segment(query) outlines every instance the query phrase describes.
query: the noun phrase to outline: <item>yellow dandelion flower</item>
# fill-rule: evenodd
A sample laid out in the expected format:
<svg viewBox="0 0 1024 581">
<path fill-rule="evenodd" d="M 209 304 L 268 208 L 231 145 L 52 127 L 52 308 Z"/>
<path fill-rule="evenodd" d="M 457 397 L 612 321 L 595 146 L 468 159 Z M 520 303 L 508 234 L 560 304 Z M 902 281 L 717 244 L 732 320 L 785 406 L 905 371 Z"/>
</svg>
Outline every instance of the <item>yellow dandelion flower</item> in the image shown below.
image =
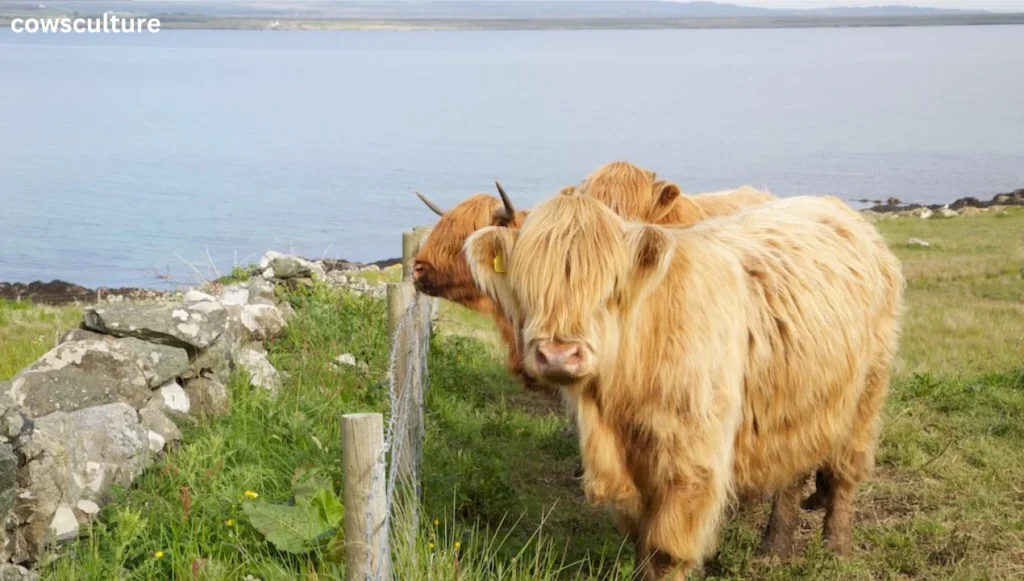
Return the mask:
<svg viewBox="0 0 1024 581">
<path fill-rule="evenodd" d="M 236 522 L 232 519 L 228 519 L 225 521 L 225 525 L 228 527 L 233 527 L 235 523 Z"/>
<path fill-rule="evenodd" d="M 462 544 L 458 541 L 457 540 L 454 544 L 455 549 L 460 549 L 461 545 Z"/>
<path fill-rule="evenodd" d="M 259 494 L 255 492 L 250 490 L 246 490 L 244 493 L 244 496 L 249 499 L 254 499 L 258 498 Z"/>
<path fill-rule="evenodd" d="M 434 519 L 433 523 L 436 528 L 439 524 L 439 520 L 438 519 Z"/>
<path fill-rule="evenodd" d="M 154 558 L 159 559 L 163 558 L 165 554 L 163 551 L 156 551 L 154 554 Z"/>
</svg>

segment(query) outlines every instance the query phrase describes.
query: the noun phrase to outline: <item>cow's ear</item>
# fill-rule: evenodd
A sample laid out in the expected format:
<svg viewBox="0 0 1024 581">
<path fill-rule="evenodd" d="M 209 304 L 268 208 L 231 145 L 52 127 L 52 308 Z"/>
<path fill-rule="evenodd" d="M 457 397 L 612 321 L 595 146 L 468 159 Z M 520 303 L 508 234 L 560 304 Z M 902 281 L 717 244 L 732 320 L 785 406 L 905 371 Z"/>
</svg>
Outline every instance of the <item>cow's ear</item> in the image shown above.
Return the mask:
<svg viewBox="0 0 1024 581">
<path fill-rule="evenodd" d="M 688 226 L 701 221 L 706 217 L 704 212 L 696 202 L 689 196 L 682 194 L 677 185 L 667 182 L 659 182 L 655 187 L 654 199 L 655 207 L 649 221 L 657 224 L 679 226 Z M 664 184 L 660 189 L 658 184 Z"/>
<path fill-rule="evenodd" d="M 675 238 L 667 229 L 655 225 L 634 223 L 626 225 L 624 233 L 629 260 L 626 276 L 628 292 L 623 293 L 623 298 L 630 303 L 642 301 L 646 295 L 664 279 L 675 253 Z"/>
<path fill-rule="evenodd" d="M 654 182 L 652 186 L 653 199 L 657 208 L 671 208 L 681 193 L 680 188 L 675 184 L 671 182 L 662 180 Z"/>
<path fill-rule="evenodd" d="M 518 230 L 504 227 L 492 226 L 475 231 L 464 243 L 464 253 L 477 287 L 498 304 L 506 314 L 513 315 L 519 311 L 507 279 L 507 271 L 513 247 L 518 236 Z"/>
</svg>

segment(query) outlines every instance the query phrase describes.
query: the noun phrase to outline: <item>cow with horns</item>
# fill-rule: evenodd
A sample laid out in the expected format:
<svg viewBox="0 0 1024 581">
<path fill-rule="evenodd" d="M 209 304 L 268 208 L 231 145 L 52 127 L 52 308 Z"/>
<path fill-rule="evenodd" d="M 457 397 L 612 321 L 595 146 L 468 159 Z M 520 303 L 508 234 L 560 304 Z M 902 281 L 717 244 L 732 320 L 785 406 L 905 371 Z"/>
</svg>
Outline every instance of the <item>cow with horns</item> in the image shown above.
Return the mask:
<svg viewBox="0 0 1024 581">
<path fill-rule="evenodd" d="M 508 315 L 522 344 L 527 373 L 558 388 L 574 402 L 587 498 L 612 507 L 637 544 L 638 560 L 647 580 L 681 579 L 715 549 L 718 528 L 733 495 L 774 494 L 774 504 L 761 546 L 783 556 L 790 551 L 799 513 L 799 495 L 806 477 L 817 468 L 828 482 L 824 531 L 828 547 L 841 554 L 850 550 L 854 488 L 872 471 L 881 411 L 888 391 L 889 367 L 898 345 L 904 283 L 898 262 L 874 227 L 840 200 L 829 196 L 786 198 L 682 229 L 625 221 L 580 188 L 567 188 L 534 209 L 519 229 L 488 227 L 471 234 L 464 248 L 475 282 Z"/>
</svg>

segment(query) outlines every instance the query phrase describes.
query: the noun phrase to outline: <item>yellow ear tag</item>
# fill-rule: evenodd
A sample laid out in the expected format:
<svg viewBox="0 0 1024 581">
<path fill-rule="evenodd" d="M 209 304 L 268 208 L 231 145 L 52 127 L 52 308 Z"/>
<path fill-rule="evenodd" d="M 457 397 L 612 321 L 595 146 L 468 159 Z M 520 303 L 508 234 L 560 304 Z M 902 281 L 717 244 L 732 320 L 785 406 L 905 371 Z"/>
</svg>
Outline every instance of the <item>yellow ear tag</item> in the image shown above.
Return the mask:
<svg viewBox="0 0 1024 581">
<path fill-rule="evenodd" d="M 496 273 L 505 273 L 505 266 L 502 254 L 496 254 L 493 261 L 493 268 Z"/>
</svg>

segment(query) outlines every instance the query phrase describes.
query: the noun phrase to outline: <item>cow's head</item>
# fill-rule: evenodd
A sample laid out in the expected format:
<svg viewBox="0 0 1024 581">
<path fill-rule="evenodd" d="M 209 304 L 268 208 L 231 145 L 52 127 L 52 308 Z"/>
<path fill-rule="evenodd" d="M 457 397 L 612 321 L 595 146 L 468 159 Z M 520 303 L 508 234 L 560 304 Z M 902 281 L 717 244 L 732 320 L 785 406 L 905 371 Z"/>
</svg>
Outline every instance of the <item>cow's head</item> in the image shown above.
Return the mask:
<svg viewBox="0 0 1024 581">
<path fill-rule="evenodd" d="M 623 221 L 603 203 L 583 193 L 580 188 L 564 188 L 560 193 L 536 207 L 519 229 L 489 227 L 479 230 L 467 239 L 465 253 L 476 284 L 503 308 L 516 327 L 523 345 L 524 366 L 528 374 L 547 383 L 570 386 L 595 378 L 606 364 L 614 363 L 623 326 L 628 325 L 635 308 L 664 277 L 675 251 L 674 236 L 662 227 Z"/>
<path fill-rule="evenodd" d="M 614 161 L 597 168 L 582 181 L 579 187 L 582 192 L 597 199 L 609 206 L 613 212 L 626 219 L 661 224 L 688 225 L 704 219 L 703 212 L 690 198 L 682 194 L 679 187 L 670 181 L 658 180 L 656 172 L 644 169 L 625 161 Z"/>
<path fill-rule="evenodd" d="M 492 196 L 481 194 L 474 195 L 446 211 L 418 192 L 421 201 L 441 217 L 414 259 L 412 277 L 417 290 L 427 295 L 444 298 L 473 308 L 484 296 L 474 283 L 462 251 L 467 238 L 478 229 L 494 224 L 515 226 L 522 222 L 525 213 L 516 211 L 503 194 L 504 202 Z"/>
</svg>

